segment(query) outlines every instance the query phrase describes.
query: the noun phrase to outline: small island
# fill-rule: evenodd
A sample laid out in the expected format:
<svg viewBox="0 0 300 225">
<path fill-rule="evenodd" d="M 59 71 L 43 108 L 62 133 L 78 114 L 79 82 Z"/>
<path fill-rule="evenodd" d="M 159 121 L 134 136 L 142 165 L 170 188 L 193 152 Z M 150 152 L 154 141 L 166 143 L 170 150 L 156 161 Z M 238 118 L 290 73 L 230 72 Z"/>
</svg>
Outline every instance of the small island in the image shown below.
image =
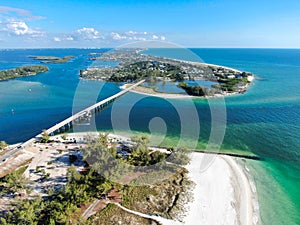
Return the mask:
<svg viewBox="0 0 300 225">
<path fill-rule="evenodd" d="M 216 65 L 194 62 L 185 61 L 162 57 L 153 56 L 141 54 L 142 49 L 123 49 L 109 52 L 102 54 L 97 60 L 112 62 L 116 62 L 119 64 L 115 67 L 95 68 L 96 67 L 90 68 L 84 70 L 80 70 L 80 77 L 87 79 L 102 80 L 112 82 L 127 82 L 125 83 L 135 82 L 145 78 L 147 83 L 151 83 L 151 87 L 143 87 L 138 89 L 143 93 L 149 93 L 149 91 L 142 91 L 140 90 L 152 89 L 156 92 L 155 82 L 164 81 L 174 82 L 177 87 L 183 89 L 187 95 L 192 96 L 211 97 L 239 93 L 244 93 L 253 79 L 253 74 L 248 72 L 244 72 L 229 68 Z M 207 81 L 214 83 L 209 87 L 199 85 L 195 82 L 191 85 L 189 81 Z"/>
<path fill-rule="evenodd" d="M 97 51 L 99 52 L 95 52 L 89 53 L 90 58 L 89 59 L 89 60 L 94 61 L 95 60 L 99 60 L 101 56 L 105 51 Z"/>
<path fill-rule="evenodd" d="M 49 71 L 49 68 L 46 66 L 36 65 L 32 65 L 34 66 L 24 66 L 17 68 L 8 70 L 4 70 L 0 71 L 0 81 L 2 81 L 16 78 L 26 76 L 31 76 L 41 73 Z"/>
<path fill-rule="evenodd" d="M 66 56 L 62 57 L 50 56 L 29 56 L 29 58 L 34 58 L 32 59 L 38 60 L 42 63 L 57 64 L 69 62 L 70 60 L 74 58 L 74 56 Z"/>
</svg>

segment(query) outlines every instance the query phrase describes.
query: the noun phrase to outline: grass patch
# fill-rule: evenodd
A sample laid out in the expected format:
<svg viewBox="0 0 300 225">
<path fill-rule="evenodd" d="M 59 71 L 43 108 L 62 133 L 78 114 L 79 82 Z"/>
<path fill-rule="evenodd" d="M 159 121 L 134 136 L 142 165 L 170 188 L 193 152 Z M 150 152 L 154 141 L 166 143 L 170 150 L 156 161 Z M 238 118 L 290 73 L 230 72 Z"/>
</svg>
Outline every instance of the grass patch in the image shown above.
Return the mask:
<svg viewBox="0 0 300 225">
<path fill-rule="evenodd" d="M 16 171 L 17 175 L 21 175 L 25 172 L 28 167 L 28 165 L 27 165 L 25 166 L 24 166 L 20 168 Z"/>
<path fill-rule="evenodd" d="M 187 201 L 179 196 L 187 196 L 186 194 L 190 184 L 186 177 L 187 172 L 185 168 L 180 168 L 173 173 L 163 175 L 170 175 L 168 176 L 164 176 L 165 180 L 156 183 L 151 185 L 137 186 L 131 186 L 127 185 L 123 187 L 122 194 L 123 201 L 122 205 L 132 210 L 136 210 L 145 214 L 149 214 L 149 213 L 172 219 L 175 218 L 180 218 L 183 213 L 184 205 Z M 136 184 L 136 182 L 140 182 L 141 180 L 145 179 L 144 175 L 131 182 L 131 184 Z M 162 175 L 162 171 L 155 171 L 150 176 Z"/>
<path fill-rule="evenodd" d="M 88 224 L 98 224 L 113 225 L 117 224 L 136 225 L 136 224 L 143 225 L 150 225 L 150 224 L 154 225 L 158 225 L 158 223 L 152 220 L 146 219 L 143 218 L 127 212 L 121 209 L 115 205 L 110 203 L 107 207 L 97 214 L 89 219 Z"/>
</svg>

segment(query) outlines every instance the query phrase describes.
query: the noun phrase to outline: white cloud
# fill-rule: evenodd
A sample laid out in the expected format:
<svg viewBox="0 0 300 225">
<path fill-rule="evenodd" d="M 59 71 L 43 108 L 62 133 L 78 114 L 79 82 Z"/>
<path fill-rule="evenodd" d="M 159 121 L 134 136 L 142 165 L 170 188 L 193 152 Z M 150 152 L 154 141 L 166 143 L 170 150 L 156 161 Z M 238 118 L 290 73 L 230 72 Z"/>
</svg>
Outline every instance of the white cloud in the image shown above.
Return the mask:
<svg viewBox="0 0 300 225">
<path fill-rule="evenodd" d="M 96 41 L 99 39 L 103 39 L 105 38 L 101 35 L 100 35 L 99 31 L 94 28 L 83 27 L 74 31 L 71 33 L 57 34 L 57 35 L 53 37 L 53 41 L 58 42 L 79 42 L 92 41 Z"/>
<path fill-rule="evenodd" d="M 18 36 L 25 35 L 29 35 L 32 37 L 38 37 L 43 35 L 43 32 L 39 31 L 40 30 L 30 28 L 24 21 L 9 21 L 1 24 L 5 26 L 2 30 L 7 32 L 10 34 L 16 35 Z"/>
<path fill-rule="evenodd" d="M 139 33 L 135 31 L 134 31 L 129 31 L 124 33 L 127 35 L 135 35 Z"/>
<path fill-rule="evenodd" d="M 61 38 L 57 37 L 55 37 L 52 39 L 56 42 L 61 42 Z"/>
<path fill-rule="evenodd" d="M 92 28 L 88 28 L 84 27 L 83 28 L 76 30 L 76 32 L 81 38 L 89 40 L 96 39 L 102 38 L 101 37 L 99 33 L 96 29 Z"/>
<path fill-rule="evenodd" d="M 131 30 L 123 33 L 111 32 L 111 35 L 110 35 L 113 40 L 120 41 L 124 40 L 133 41 L 140 41 L 155 40 L 159 40 L 159 39 L 163 41 L 166 39 L 164 36 L 160 36 L 153 34 L 152 35 L 145 31 L 144 32 L 134 31 Z"/>
<path fill-rule="evenodd" d="M 75 39 L 71 36 L 68 36 L 64 39 L 68 41 L 73 41 Z"/>
<path fill-rule="evenodd" d="M 131 30 L 127 32 L 124 33 L 129 36 L 140 35 L 146 35 L 149 33 L 147 32 L 143 32 L 133 31 Z"/>
<path fill-rule="evenodd" d="M 0 6 L 0 20 L 1 18 L 0 27 L 0 31 L 7 33 L 9 35 L 13 35 L 20 36 L 27 35 L 27 37 L 33 38 L 40 37 L 45 35 L 45 33 L 40 30 L 41 29 L 33 28 L 27 24 L 30 21 L 35 20 L 46 19 L 43 17 L 39 16 L 35 16 L 29 11 L 24 9 L 5 6 Z"/>
<path fill-rule="evenodd" d="M 156 35 L 152 35 L 152 38 L 153 40 L 157 40 L 159 37 Z"/>
<path fill-rule="evenodd" d="M 54 36 L 53 41 L 57 42 L 68 41 L 74 41 L 74 38 L 71 36 L 63 36 L 61 37 L 55 37 Z"/>
<path fill-rule="evenodd" d="M 145 41 L 148 39 L 143 37 L 138 37 L 135 36 L 127 38 L 130 40 L 141 41 Z"/>
<path fill-rule="evenodd" d="M 13 33 L 17 35 L 22 35 L 26 34 L 30 32 L 29 29 L 29 28 L 25 22 L 21 21 L 19 22 L 11 22 L 6 24 L 6 30 L 11 33 Z"/>
<path fill-rule="evenodd" d="M 121 34 L 115 32 L 111 32 L 111 36 L 113 40 L 123 40 L 127 39 L 127 36 L 123 35 L 119 35 Z"/>
</svg>

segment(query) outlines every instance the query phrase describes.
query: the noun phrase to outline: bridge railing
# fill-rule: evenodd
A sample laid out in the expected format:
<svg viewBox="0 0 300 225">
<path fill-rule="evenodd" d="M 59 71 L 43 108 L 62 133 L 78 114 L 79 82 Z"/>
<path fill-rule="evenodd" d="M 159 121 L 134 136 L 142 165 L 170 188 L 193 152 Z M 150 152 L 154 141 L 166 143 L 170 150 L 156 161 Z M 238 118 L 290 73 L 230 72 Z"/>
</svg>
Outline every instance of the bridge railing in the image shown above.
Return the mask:
<svg viewBox="0 0 300 225">
<path fill-rule="evenodd" d="M 111 101 L 113 101 L 118 98 L 125 94 L 137 86 L 146 81 L 144 79 L 140 81 L 123 90 L 118 93 L 103 100 L 93 105 L 86 108 L 62 121 L 46 130 L 47 133 L 50 134 L 73 122 L 78 119 L 79 119 L 88 114 L 91 113 L 97 108 L 110 102 Z M 37 135 L 36 138 L 40 138 L 42 137 L 42 133 L 41 133 Z"/>
</svg>

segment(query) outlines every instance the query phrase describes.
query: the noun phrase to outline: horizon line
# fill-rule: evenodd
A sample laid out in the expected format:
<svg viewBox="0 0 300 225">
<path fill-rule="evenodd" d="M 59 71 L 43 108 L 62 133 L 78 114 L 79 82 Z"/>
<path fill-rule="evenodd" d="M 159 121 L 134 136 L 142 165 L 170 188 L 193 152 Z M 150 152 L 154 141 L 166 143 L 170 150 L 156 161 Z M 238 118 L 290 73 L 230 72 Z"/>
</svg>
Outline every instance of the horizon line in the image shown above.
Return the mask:
<svg viewBox="0 0 300 225">
<path fill-rule="evenodd" d="M 39 47 L 41 48 L 35 47 L 22 47 L 8 48 L 4 48 L 0 47 L 0 50 L 28 50 L 47 49 L 112 49 L 123 48 L 121 47 Z M 272 49 L 276 50 L 275 49 L 281 50 L 279 49 L 286 50 L 300 50 L 300 47 L 201 47 L 192 46 L 188 47 L 184 47 L 188 49 Z M 149 49 L 184 49 L 184 48 L 176 47 L 149 47 Z M 126 48 L 134 48 L 132 49 L 139 48 L 148 48 L 146 47 L 123 47 Z"/>
</svg>

